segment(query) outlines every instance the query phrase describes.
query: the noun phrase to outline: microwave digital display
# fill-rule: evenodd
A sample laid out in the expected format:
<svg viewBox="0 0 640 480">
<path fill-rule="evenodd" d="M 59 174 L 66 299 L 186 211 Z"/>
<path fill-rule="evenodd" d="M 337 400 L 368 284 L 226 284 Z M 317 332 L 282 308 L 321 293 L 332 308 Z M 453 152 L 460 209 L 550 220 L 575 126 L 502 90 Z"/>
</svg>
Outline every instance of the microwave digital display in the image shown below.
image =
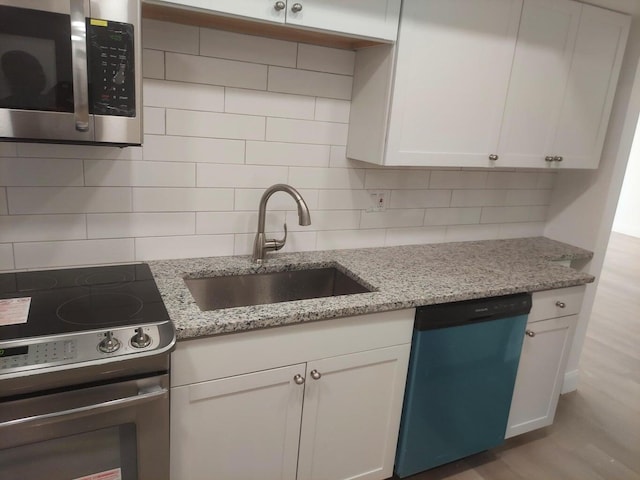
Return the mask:
<svg viewBox="0 0 640 480">
<path fill-rule="evenodd" d="M 89 69 L 90 113 L 102 115 L 136 117 L 135 101 L 135 79 L 134 28 L 131 24 L 95 19 L 87 19 L 87 34 Z"/>
</svg>

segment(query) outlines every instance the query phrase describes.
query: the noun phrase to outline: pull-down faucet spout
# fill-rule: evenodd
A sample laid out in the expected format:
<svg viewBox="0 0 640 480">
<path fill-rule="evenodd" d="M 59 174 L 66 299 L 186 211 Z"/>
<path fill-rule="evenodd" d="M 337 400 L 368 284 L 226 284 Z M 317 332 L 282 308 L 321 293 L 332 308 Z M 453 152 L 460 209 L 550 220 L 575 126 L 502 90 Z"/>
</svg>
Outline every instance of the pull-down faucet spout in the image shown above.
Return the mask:
<svg viewBox="0 0 640 480">
<path fill-rule="evenodd" d="M 295 201 L 297 205 L 299 221 L 299 225 L 303 226 L 307 226 L 311 224 L 310 213 L 307 205 L 300 193 L 294 188 L 285 184 L 275 184 L 265 190 L 260 200 L 259 207 L 258 228 L 254 243 L 252 262 L 258 264 L 262 264 L 267 251 L 281 249 L 285 244 L 287 236 L 287 227 L 285 222 L 284 227 L 285 233 L 283 239 L 279 240 L 275 239 L 266 239 L 265 234 L 265 228 L 266 206 L 269 199 L 273 194 L 279 191 L 288 193 Z"/>
</svg>

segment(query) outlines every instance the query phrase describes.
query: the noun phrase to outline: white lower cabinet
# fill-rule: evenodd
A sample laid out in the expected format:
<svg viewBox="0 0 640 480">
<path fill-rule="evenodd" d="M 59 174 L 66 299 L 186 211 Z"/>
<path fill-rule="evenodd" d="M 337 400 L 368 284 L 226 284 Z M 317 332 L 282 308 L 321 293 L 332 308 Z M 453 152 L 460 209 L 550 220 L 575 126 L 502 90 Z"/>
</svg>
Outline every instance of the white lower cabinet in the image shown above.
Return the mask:
<svg viewBox="0 0 640 480">
<path fill-rule="evenodd" d="M 530 314 L 518 369 L 505 437 L 508 438 L 550 425 L 553 421 L 564 378 L 565 370 L 585 286 L 567 288 L 533 293 L 533 307 Z"/>
<path fill-rule="evenodd" d="M 171 393 L 171 480 L 265 480 L 300 480 L 385 479 L 392 475 L 408 362 L 414 309 L 333 320 L 199 340 L 179 344 L 171 363 L 177 374 Z M 287 357 L 293 361 L 285 366 L 198 382 L 205 373 L 200 362 L 210 362 L 211 378 L 229 371 L 229 366 L 217 368 L 218 361 L 234 362 L 234 356 L 253 355 L 244 369 L 258 363 L 262 351 L 267 368 Z M 348 353 L 350 340 L 363 351 Z"/>
</svg>

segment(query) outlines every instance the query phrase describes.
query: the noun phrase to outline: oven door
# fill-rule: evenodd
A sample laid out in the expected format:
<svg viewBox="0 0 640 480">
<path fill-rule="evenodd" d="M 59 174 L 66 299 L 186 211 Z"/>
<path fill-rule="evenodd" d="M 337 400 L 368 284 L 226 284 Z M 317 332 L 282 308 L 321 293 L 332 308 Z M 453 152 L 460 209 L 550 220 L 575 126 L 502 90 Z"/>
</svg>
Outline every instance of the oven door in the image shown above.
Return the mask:
<svg viewBox="0 0 640 480">
<path fill-rule="evenodd" d="M 140 0 L 0 0 L 0 140 L 28 140 L 71 143 L 107 143 L 121 145 L 140 145 L 142 137 L 141 108 L 141 55 Z"/>
<path fill-rule="evenodd" d="M 169 480 L 169 375 L 152 377 L 15 399 L 0 403 L 0 478 L 64 480 Z"/>
</svg>

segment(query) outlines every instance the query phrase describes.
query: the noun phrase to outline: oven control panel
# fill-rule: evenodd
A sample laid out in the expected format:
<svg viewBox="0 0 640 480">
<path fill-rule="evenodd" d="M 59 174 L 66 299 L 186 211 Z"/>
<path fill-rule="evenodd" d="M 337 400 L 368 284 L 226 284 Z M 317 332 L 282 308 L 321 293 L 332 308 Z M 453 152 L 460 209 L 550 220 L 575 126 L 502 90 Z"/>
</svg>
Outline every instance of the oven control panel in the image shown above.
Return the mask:
<svg viewBox="0 0 640 480">
<path fill-rule="evenodd" d="M 160 344 L 160 331 L 157 325 L 144 325 L 146 326 L 117 328 L 103 331 L 82 332 L 66 339 L 47 341 L 43 339 L 29 344 L 4 348 L 0 344 L 0 375 L 10 373 L 68 364 L 76 364 L 133 355 L 158 348 Z"/>
</svg>

